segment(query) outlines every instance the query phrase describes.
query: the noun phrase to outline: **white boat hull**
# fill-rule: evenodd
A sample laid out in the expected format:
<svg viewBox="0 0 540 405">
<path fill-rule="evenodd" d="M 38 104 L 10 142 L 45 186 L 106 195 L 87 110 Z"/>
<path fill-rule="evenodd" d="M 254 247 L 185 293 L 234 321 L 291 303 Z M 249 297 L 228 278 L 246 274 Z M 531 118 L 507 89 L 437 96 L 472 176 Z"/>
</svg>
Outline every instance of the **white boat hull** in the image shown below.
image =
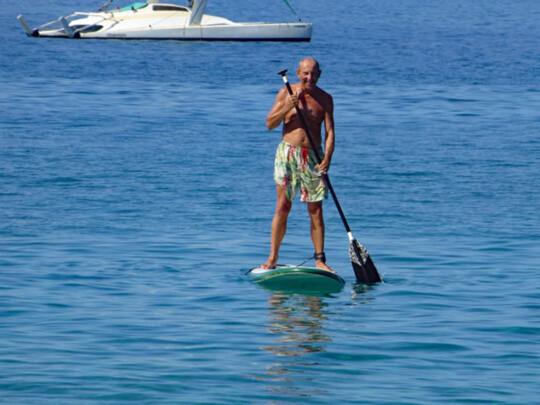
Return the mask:
<svg viewBox="0 0 540 405">
<path fill-rule="evenodd" d="M 188 40 L 243 41 L 309 41 L 311 36 L 311 27 L 303 24 L 276 24 L 266 23 L 263 25 L 256 25 L 248 27 L 244 26 L 216 26 L 203 28 L 199 27 L 174 28 L 164 29 L 123 31 L 115 32 L 114 30 L 97 33 L 80 33 L 79 39 L 128 39 L 151 40 Z M 63 30 L 51 30 L 47 31 L 41 31 L 35 36 L 44 37 L 69 38 Z"/>
</svg>

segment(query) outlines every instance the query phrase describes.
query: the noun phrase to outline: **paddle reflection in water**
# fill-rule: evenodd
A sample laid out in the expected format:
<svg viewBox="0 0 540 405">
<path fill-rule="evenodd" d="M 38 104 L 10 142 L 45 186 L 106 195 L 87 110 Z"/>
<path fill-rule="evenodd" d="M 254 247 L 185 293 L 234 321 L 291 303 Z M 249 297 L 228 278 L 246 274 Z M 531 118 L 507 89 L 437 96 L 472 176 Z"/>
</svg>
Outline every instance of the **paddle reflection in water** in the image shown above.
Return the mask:
<svg viewBox="0 0 540 405">
<path fill-rule="evenodd" d="M 307 355 L 326 351 L 326 346 L 331 340 L 329 336 L 324 333 L 324 324 L 333 314 L 328 309 L 328 305 L 322 297 L 296 294 L 273 293 L 269 298 L 269 309 L 270 319 L 268 323 L 268 330 L 279 337 L 274 341 L 278 344 L 262 348 L 276 357 L 275 363 L 267 367 L 263 379 L 274 383 L 267 389 L 285 395 L 305 397 L 326 391 L 318 389 L 305 389 L 316 386 L 315 381 L 319 364 L 316 360 L 309 360 Z"/>
</svg>

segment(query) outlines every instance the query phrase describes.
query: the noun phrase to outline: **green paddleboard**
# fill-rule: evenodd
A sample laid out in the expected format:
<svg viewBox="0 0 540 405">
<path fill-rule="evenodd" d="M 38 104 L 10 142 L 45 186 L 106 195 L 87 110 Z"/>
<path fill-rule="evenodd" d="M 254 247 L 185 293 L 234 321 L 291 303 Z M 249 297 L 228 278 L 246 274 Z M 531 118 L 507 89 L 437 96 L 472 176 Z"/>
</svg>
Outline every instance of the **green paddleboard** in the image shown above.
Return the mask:
<svg viewBox="0 0 540 405">
<path fill-rule="evenodd" d="M 264 287 L 275 291 L 294 292 L 334 293 L 341 291 L 346 281 L 337 274 L 329 271 L 311 267 L 306 267 L 290 265 L 277 265 L 275 269 L 263 269 L 259 267 L 250 270 L 247 274 L 258 284 Z"/>
</svg>

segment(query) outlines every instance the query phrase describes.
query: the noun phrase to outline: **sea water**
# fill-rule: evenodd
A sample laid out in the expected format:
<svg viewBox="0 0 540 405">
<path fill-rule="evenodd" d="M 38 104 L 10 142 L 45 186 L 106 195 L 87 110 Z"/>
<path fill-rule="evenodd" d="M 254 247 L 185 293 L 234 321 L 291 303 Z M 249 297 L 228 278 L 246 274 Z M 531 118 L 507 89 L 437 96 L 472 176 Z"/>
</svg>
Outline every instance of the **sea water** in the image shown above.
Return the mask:
<svg viewBox="0 0 540 405">
<path fill-rule="evenodd" d="M 315 24 L 311 43 L 231 43 L 67 40 L 26 38 L 15 17 L 22 12 L 33 26 L 72 12 L 97 9 L 101 4 L 85 1 L 24 1 L 2 4 L 0 39 L 0 402 L 8 404 L 348 403 L 375 404 L 540 404 L 540 274 L 540 133 L 540 4 L 536 1 L 342 1 L 296 0 L 291 3 L 301 18 Z M 329 175 L 354 234 L 369 250 L 386 283 L 368 287 L 356 284 L 349 259 L 347 236 L 331 199 L 325 203 L 327 262 L 348 281 L 341 293 L 326 296 L 292 295 L 261 289 L 244 276 L 246 271 L 267 259 L 275 196 L 273 156 L 281 131 L 267 131 L 264 120 L 282 83 L 276 72 L 286 68 L 293 83 L 299 58 L 314 55 L 322 65 L 321 86 L 335 97 L 336 147 Z M 282 1 L 261 2 L 212 0 L 206 12 L 239 21 L 294 21 L 295 17 Z M 313 254 L 305 205 L 295 200 L 279 261 L 296 265 Z"/>
</svg>

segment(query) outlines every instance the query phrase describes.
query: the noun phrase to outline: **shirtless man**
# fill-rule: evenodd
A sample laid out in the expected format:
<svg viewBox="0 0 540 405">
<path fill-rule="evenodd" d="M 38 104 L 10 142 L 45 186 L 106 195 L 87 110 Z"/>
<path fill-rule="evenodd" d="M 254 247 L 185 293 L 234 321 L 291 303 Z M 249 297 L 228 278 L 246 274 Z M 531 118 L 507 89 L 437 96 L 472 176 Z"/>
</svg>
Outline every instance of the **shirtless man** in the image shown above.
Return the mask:
<svg viewBox="0 0 540 405">
<path fill-rule="evenodd" d="M 282 141 L 279 145 L 276 154 L 274 177 L 277 189 L 277 199 L 276 210 L 272 224 L 271 249 L 267 262 L 260 267 L 269 269 L 275 268 L 278 258 L 279 249 L 285 235 L 288 216 L 292 207 L 292 202 L 298 190 L 301 190 L 301 201 L 306 202 L 311 221 L 311 237 L 315 251 L 316 267 L 322 269 L 333 271 L 326 263 L 324 252 L 324 227 L 322 201 L 327 198 L 328 192 L 327 187 L 321 175 L 328 172 L 334 148 L 334 136 L 333 101 L 331 96 L 316 85 L 321 73 L 318 62 L 312 58 L 306 58 L 300 61 L 297 73 L 300 82 L 292 85 L 293 96 L 289 95 L 285 86 L 280 90 L 273 106 L 266 119 L 266 123 L 269 130 L 276 128 L 283 122 Z M 305 131 L 295 109 L 295 105 L 299 106 L 314 143 L 318 147 L 322 162 L 318 165 Z M 324 155 L 321 147 L 322 143 L 321 129 L 323 122 L 325 128 Z"/>
</svg>

